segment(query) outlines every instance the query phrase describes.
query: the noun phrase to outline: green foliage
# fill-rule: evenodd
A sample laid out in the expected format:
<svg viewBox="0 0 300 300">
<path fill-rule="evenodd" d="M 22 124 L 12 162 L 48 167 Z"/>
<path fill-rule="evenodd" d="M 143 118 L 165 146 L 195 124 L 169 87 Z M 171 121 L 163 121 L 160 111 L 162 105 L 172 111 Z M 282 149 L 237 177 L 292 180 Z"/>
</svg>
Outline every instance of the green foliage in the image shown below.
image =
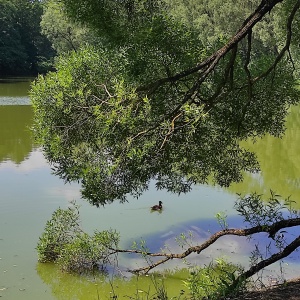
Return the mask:
<svg viewBox="0 0 300 300">
<path fill-rule="evenodd" d="M 72 50 L 77 50 L 81 45 L 90 44 L 95 42 L 95 38 L 91 31 L 84 27 L 74 23 L 70 21 L 66 15 L 65 15 L 63 7 L 61 3 L 56 1 L 47 1 L 44 5 L 44 12 L 42 16 L 41 23 L 41 28 L 42 32 L 51 42 L 54 49 L 56 50 L 58 54 L 63 54 L 68 52 Z"/>
<path fill-rule="evenodd" d="M 189 278 L 184 281 L 184 285 L 188 288 L 192 296 L 192 299 L 219 299 L 227 296 L 236 294 L 245 287 L 245 282 L 242 283 L 234 290 L 231 289 L 231 285 L 242 271 L 241 267 L 228 262 L 223 259 L 217 259 L 216 261 L 203 268 L 197 268 L 191 269 Z"/>
<path fill-rule="evenodd" d="M 271 190 L 270 192 L 270 196 L 267 200 L 263 202 L 262 195 L 255 193 L 249 195 L 243 196 L 239 195 L 240 199 L 236 202 L 235 207 L 236 211 L 244 218 L 245 222 L 249 223 L 252 226 L 269 226 L 274 223 L 285 219 L 287 211 L 289 213 L 288 218 L 291 218 L 297 216 L 297 211 L 293 210 L 292 206 L 292 202 L 289 198 L 283 201 L 280 196 L 276 194 Z"/>
<path fill-rule="evenodd" d="M 3 74 L 5 69 L 10 69 L 11 64 L 18 65 L 22 68 L 23 64 L 27 57 L 24 51 L 24 46 L 22 45 L 20 35 L 15 25 L 15 16 L 17 12 L 17 7 L 10 1 L 2 1 L 0 3 L 0 69 Z"/>
<path fill-rule="evenodd" d="M 193 245 L 193 240 L 194 238 L 192 230 L 187 233 L 188 234 L 182 233 L 178 236 L 175 239 L 178 245 L 183 249 L 185 249 L 187 247 L 192 247 Z"/>
<path fill-rule="evenodd" d="M 222 39 L 224 42 L 230 39 L 238 30 L 243 22 L 250 14 L 261 2 L 260 0 L 250 0 L 246 1 L 240 0 L 204 0 L 200 1 L 194 0 L 165 0 L 167 6 L 170 13 L 176 18 L 182 20 L 188 27 L 196 28 L 200 39 L 203 44 L 208 44 L 210 49 L 214 49 L 218 40 Z M 285 1 L 285 9 L 275 8 L 272 10 L 272 14 L 268 14 L 253 30 L 253 34 L 252 39 L 255 46 L 254 54 L 259 55 L 269 53 L 274 54 L 279 52 L 284 43 L 284 29 L 285 23 L 284 19 L 287 15 L 287 13 L 295 1 L 294 0 Z M 246 43 L 240 45 L 246 53 Z M 294 34 L 298 35 L 297 29 Z M 295 23 L 295 28 L 298 26 Z"/>
<path fill-rule="evenodd" d="M 215 217 L 216 217 L 216 218 L 218 222 L 218 223 L 222 229 L 226 229 L 228 228 L 228 224 L 226 218 L 227 220 L 227 216 L 225 212 L 218 212 Z"/>
<path fill-rule="evenodd" d="M 40 262 L 51 262 L 56 261 L 59 257 L 63 248 L 68 244 L 73 242 L 77 235 L 81 233 L 79 222 L 79 215 L 78 206 L 69 207 L 69 208 L 65 210 L 58 208 L 52 215 L 51 220 L 47 221 L 44 231 L 39 240 L 37 247 L 38 254 L 38 258 Z"/>
<path fill-rule="evenodd" d="M 202 42 L 207 43 L 212 46 L 214 46 L 215 42 L 221 37 L 228 39 L 234 34 L 254 8 L 261 1 L 257 0 L 244 1 L 242 0 L 229 0 L 225 1 L 219 0 L 202 0 L 201 2 L 196 0 L 186 0 L 182 1 L 178 0 L 165 0 L 168 8 L 173 16 L 182 20 L 189 26 L 198 29 L 199 35 Z"/>
<path fill-rule="evenodd" d="M 114 230 L 97 231 L 91 236 L 83 232 L 80 228 L 79 222 L 80 223 L 78 207 L 76 205 L 65 210 L 61 209 L 56 210 L 52 215 L 51 220 L 47 221 L 44 231 L 39 240 L 37 247 L 38 256 L 40 262 L 56 262 L 63 271 L 81 273 L 84 271 L 90 271 L 100 266 L 104 271 L 105 266 L 109 261 L 112 252 L 111 247 L 118 248 L 119 236 Z"/>
<path fill-rule="evenodd" d="M 81 181 L 83 196 L 95 205 L 108 203 L 114 200 L 125 201 L 128 194 L 138 197 L 148 188 L 150 181 L 155 180 L 157 188 L 176 193 L 188 192 L 194 184 L 205 183 L 210 179 L 223 187 L 242 180 L 244 171 L 254 172 L 260 168 L 254 154 L 241 146 L 240 141 L 251 138 L 256 139 L 268 133 L 279 137 L 284 131 L 284 123 L 289 106 L 299 101 L 299 93 L 294 87 L 296 82 L 293 73 L 293 64 L 288 56 L 278 62 L 272 71 L 267 72 L 276 58 L 277 52 L 254 43 L 255 49 L 251 53 L 251 62 L 246 60 L 247 46 L 244 41 L 237 50 L 234 63 L 230 65 L 233 53 L 227 54 L 200 85 L 199 80 L 204 72 L 194 72 L 177 80 L 178 74 L 195 66 L 211 52 L 211 46 L 201 43 L 199 27 L 193 26 L 171 13 L 163 1 L 102 1 L 86 0 L 82 1 L 64 0 L 66 12 L 74 19 L 90 26 L 103 42 L 103 47 L 88 47 L 59 60 L 56 65 L 57 72 L 38 79 L 32 88 L 31 97 L 35 113 L 34 130 L 57 174 L 67 181 Z M 225 38 L 220 36 L 214 40 L 213 48 L 222 46 Z"/>
<path fill-rule="evenodd" d="M 26 0 L 14 0 L 10 1 L 6 0 L 0 0 L 0 75 L 10 75 L 33 74 L 49 70 L 50 65 L 52 68 L 52 59 L 55 53 L 46 37 L 41 34 L 40 24 L 41 16 L 43 12 L 41 2 L 37 0 L 30 1 Z"/>
<path fill-rule="evenodd" d="M 58 264 L 63 271 L 81 273 L 84 271 L 90 271 L 100 266 L 101 270 L 105 270 L 106 263 L 110 263 L 111 247 L 117 247 L 119 239 L 118 233 L 117 235 L 115 231 L 109 230 L 111 231 L 102 231 L 100 232 L 96 231 L 91 237 L 87 234 L 83 233 L 79 235 L 76 235 L 75 239 L 70 243 L 66 244 L 61 250 L 61 252 L 57 261 Z"/>
<path fill-rule="evenodd" d="M 102 1 L 88 0 L 81 1 L 73 0 L 64 0 L 66 12 L 75 20 L 88 25 L 96 31 L 98 35 L 105 39 L 105 42 L 119 45 L 125 42 L 129 44 L 133 43 L 136 38 L 138 39 L 143 38 L 143 35 L 147 35 L 149 31 L 155 30 L 155 27 L 150 28 L 149 24 L 156 21 L 157 14 L 159 17 L 164 14 L 163 1 L 159 0 L 151 0 L 133 1 L 135 0 L 116 1 L 106 0 Z"/>
</svg>

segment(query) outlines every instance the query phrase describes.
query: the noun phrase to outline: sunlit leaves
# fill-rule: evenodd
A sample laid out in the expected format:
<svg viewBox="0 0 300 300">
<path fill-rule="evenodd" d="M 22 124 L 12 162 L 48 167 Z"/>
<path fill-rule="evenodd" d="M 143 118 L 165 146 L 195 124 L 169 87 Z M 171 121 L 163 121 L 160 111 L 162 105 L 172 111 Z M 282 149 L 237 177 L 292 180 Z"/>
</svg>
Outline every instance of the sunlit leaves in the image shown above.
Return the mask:
<svg viewBox="0 0 300 300">
<path fill-rule="evenodd" d="M 64 7 L 63 9 L 62 3 L 55 1 L 46 1 L 44 4 L 44 11 L 42 17 L 41 23 L 42 33 L 47 36 L 50 41 L 51 41 L 52 45 L 58 54 L 63 54 L 70 51 L 79 49 L 80 45 L 83 45 L 88 43 L 92 43 L 96 41 L 96 39 L 92 33 L 83 26 L 80 26 L 74 22 L 69 20 L 64 12 Z"/>
<path fill-rule="evenodd" d="M 73 241 L 77 234 L 81 232 L 79 221 L 79 214 L 78 207 L 75 207 L 64 210 L 59 208 L 52 215 L 51 220 L 47 221 L 44 231 L 39 240 L 37 247 L 39 261 L 44 262 L 52 262 L 58 259 L 60 255 L 62 248 Z"/>
<path fill-rule="evenodd" d="M 237 211 L 244 219 L 248 223 L 252 226 L 269 226 L 278 221 L 284 220 L 284 216 L 288 211 L 294 218 L 294 212 L 291 207 L 291 200 L 287 199 L 283 202 L 280 196 L 276 194 L 272 191 L 270 191 L 270 196 L 267 202 L 262 201 L 262 195 L 255 193 L 241 197 L 236 203 L 235 208 Z"/>
<path fill-rule="evenodd" d="M 228 262 L 224 259 L 220 258 L 209 264 L 209 265 L 202 268 L 191 268 L 189 277 L 183 282 L 184 286 L 189 289 L 194 299 L 208 298 L 217 300 L 226 295 L 236 293 L 241 289 L 245 287 L 246 281 L 241 281 L 237 289 L 235 291 L 231 286 L 233 282 L 234 282 L 238 275 L 242 273 L 243 269 L 241 266 L 233 264 Z"/>
</svg>

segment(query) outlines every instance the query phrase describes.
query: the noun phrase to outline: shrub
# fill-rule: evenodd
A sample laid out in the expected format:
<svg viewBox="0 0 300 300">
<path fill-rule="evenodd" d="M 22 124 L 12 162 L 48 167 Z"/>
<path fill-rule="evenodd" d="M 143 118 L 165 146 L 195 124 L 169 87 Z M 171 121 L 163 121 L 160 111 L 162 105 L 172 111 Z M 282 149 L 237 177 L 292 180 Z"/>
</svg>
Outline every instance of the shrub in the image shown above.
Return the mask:
<svg viewBox="0 0 300 300">
<path fill-rule="evenodd" d="M 231 290 L 230 286 L 241 272 L 242 268 L 240 266 L 230 263 L 223 259 L 217 259 L 215 263 L 212 263 L 207 266 L 203 268 L 193 268 L 190 272 L 190 274 L 186 281 L 184 281 L 184 285 L 188 288 L 192 296 L 192 299 L 219 299 L 230 294 L 237 293 L 241 288 L 245 286 L 245 282 L 241 283 L 235 291 Z"/>
<path fill-rule="evenodd" d="M 72 243 L 78 234 L 82 232 L 79 225 L 79 215 L 78 206 L 75 205 L 64 210 L 60 208 L 53 212 L 52 217 L 46 224 L 44 231 L 39 239 L 38 246 L 37 244 L 38 260 L 41 262 L 55 262 L 58 258 L 61 253 L 62 249 L 68 244 Z"/>
<path fill-rule="evenodd" d="M 103 268 L 109 261 L 111 256 L 118 247 L 119 239 L 119 234 L 113 230 L 97 231 L 91 236 L 81 230 L 79 225 L 80 221 L 79 216 L 78 206 L 74 205 L 75 206 L 64 210 L 60 208 L 53 213 L 51 219 L 46 224 L 44 232 L 40 238 L 37 247 L 39 262 L 56 262 L 63 271 L 80 273 L 87 270 L 91 270 L 99 266 Z"/>
</svg>

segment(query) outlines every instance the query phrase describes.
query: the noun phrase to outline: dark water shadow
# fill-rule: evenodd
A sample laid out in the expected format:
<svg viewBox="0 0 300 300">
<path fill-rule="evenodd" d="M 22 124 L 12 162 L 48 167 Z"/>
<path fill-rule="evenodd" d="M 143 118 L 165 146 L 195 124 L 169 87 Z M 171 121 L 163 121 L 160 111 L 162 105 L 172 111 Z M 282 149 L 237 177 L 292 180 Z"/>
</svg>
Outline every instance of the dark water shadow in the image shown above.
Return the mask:
<svg viewBox="0 0 300 300">
<path fill-rule="evenodd" d="M 31 106 L 21 106 L 17 105 L 1 106 L 0 104 L 0 163 L 3 161 L 10 160 L 18 164 L 19 164 L 27 158 L 32 151 L 34 147 L 34 143 L 32 135 L 30 128 L 32 126 L 33 118 L 33 112 Z"/>
</svg>

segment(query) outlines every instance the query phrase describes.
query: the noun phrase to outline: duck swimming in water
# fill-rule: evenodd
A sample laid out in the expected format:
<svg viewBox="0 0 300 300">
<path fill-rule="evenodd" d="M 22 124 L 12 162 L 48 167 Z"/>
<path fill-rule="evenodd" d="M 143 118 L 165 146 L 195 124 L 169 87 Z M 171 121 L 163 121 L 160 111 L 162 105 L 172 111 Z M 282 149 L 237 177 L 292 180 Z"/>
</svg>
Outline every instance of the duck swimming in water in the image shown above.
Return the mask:
<svg viewBox="0 0 300 300">
<path fill-rule="evenodd" d="M 162 203 L 163 205 L 162 201 L 159 201 L 159 204 L 157 205 L 152 206 L 151 209 L 152 210 L 161 210 L 162 208 Z"/>
</svg>

